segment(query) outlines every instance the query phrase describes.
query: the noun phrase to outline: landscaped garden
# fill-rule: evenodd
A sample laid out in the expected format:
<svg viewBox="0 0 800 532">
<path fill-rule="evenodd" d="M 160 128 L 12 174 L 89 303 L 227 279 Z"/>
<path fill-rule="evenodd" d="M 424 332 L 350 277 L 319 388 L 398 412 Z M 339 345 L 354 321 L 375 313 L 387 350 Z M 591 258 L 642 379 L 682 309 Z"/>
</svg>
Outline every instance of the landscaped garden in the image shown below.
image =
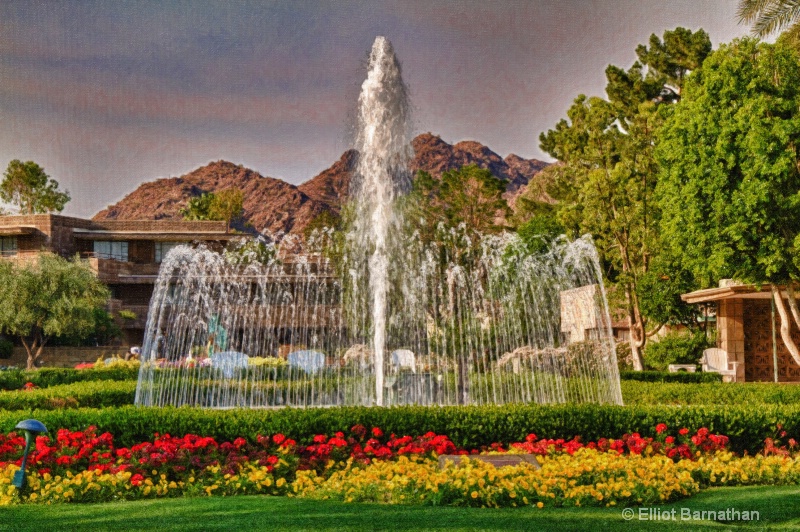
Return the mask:
<svg viewBox="0 0 800 532">
<path fill-rule="evenodd" d="M 740 487 L 730 493 L 764 494 L 757 486 L 796 486 L 800 480 L 800 454 L 796 453 L 800 430 L 800 388 L 762 384 L 728 384 L 703 374 L 623 373 L 622 390 L 626 405 L 507 405 L 503 406 L 285 409 L 134 408 L 136 363 L 120 362 L 108 367 L 0 372 L 0 475 L 0 503 L 9 517 L 27 515 L 28 507 L 69 503 L 111 503 L 123 513 L 128 504 L 155 504 L 152 499 L 266 495 L 297 499 L 295 503 L 266 499 L 277 508 L 317 509 L 302 500 L 321 501 L 347 514 L 360 512 L 350 507 L 367 504 L 368 512 L 380 512 L 375 502 L 392 514 L 408 512 L 394 505 L 421 507 L 444 506 L 505 508 L 528 507 L 524 514 L 497 514 L 500 520 L 518 517 L 553 520 L 555 508 L 580 508 L 575 526 L 580 526 L 580 516 L 621 524 L 623 508 L 692 507 L 692 499 L 710 489 Z M 28 460 L 28 488 L 21 492 L 11 484 L 25 445 L 23 434 L 12 430 L 20 420 L 38 418 L 50 431 L 36 438 Z M 477 455 L 534 455 L 540 467 L 527 462 L 501 468 L 473 458 Z M 758 511 L 754 496 L 736 504 L 739 511 Z M 783 510 L 770 517 L 782 523 L 792 512 Z M 175 503 L 187 508 L 206 505 L 199 501 Z M 455 464 L 439 464 L 441 455 L 451 455 Z M 585 507 L 605 508 L 604 513 L 585 513 Z M 68 509 L 54 509 L 54 516 L 64 519 Z M 761 524 L 769 507 L 761 507 Z M 794 495 L 796 487 L 779 492 Z M 247 506 L 250 497 L 235 504 Z"/>
</svg>

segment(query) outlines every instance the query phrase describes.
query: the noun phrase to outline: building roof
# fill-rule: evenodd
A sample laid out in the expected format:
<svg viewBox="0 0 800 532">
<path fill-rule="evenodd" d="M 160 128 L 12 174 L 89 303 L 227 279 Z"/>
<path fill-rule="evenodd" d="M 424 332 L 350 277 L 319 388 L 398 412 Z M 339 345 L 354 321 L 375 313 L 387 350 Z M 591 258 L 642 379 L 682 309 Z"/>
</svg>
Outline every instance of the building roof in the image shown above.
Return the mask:
<svg viewBox="0 0 800 532">
<path fill-rule="evenodd" d="M 89 240 L 140 240 L 163 241 L 184 241 L 207 240 L 229 240 L 245 236 L 244 234 L 213 231 L 170 231 L 166 230 L 154 231 L 136 231 L 85 229 L 73 228 L 73 233 L 76 239 Z"/>
<path fill-rule="evenodd" d="M 770 299 L 772 296 L 768 287 L 764 286 L 759 287 L 754 285 L 733 285 L 699 290 L 681 295 L 682 300 L 690 304 L 713 302 L 728 299 Z"/>
<path fill-rule="evenodd" d="M 0 226 L 0 236 L 19 236 L 31 234 L 35 231 L 35 228 L 33 227 L 18 225 L 10 225 L 8 226 Z"/>
</svg>

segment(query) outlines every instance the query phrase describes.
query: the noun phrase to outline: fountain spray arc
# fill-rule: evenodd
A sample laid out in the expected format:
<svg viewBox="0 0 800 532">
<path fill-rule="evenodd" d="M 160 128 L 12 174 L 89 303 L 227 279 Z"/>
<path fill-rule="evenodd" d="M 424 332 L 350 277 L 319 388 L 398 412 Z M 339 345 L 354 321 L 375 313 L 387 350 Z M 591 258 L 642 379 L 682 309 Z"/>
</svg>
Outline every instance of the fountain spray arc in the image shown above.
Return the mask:
<svg viewBox="0 0 800 532">
<path fill-rule="evenodd" d="M 478 235 L 460 228 L 440 227 L 423 239 L 411 221 L 402 219 L 400 204 L 413 208 L 402 194 L 410 183 L 411 131 L 408 93 L 390 43 L 380 36 L 371 49 L 368 76 L 361 89 L 355 147 L 360 153 L 350 192 L 354 203 L 352 226 L 343 243 L 324 232 L 311 238 L 303 255 L 283 255 L 273 248 L 265 253 L 233 251 L 218 253 L 205 248 L 175 247 L 163 261 L 148 313 L 135 404 L 149 406 L 255 407 L 418 404 L 425 405 L 501 404 L 510 402 L 622 404 L 613 337 L 598 256 L 590 237 L 569 241 L 563 237 L 532 253 L 515 234 Z M 313 239 L 337 243 L 329 248 Z"/>
<path fill-rule="evenodd" d="M 371 297 L 371 310 L 373 334 L 372 345 L 374 356 L 376 405 L 383 406 L 386 340 L 387 300 L 390 287 L 389 279 L 390 259 L 400 259 L 402 224 L 399 213 L 395 208 L 395 199 L 409 187 L 408 167 L 412 156 L 410 106 L 407 88 L 402 79 L 400 66 L 389 40 L 384 37 L 377 37 L 371 50 L 367 77 L 362 86 L 359 101 L 357 132 L 355 147 L 359 154 L 357 166 L 350 193 L 356 204 L 356 216 L 349 237 L 351 250 L 369 255 L 360 261 L 358 256 L 352 257 L 352 263 L 366 265 Z"/>
</svg>

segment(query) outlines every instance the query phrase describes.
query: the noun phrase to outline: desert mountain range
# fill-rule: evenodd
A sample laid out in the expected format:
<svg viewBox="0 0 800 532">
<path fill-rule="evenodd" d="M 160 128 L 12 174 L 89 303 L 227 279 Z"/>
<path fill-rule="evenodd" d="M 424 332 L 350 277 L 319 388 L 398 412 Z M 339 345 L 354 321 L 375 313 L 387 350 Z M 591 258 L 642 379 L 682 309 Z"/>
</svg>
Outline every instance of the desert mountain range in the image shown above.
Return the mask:
<svg viewBox="0 0 800 532">
<path fill-rule="evenodd" d="M 240 188 L 244 194 L 244 217 L 257 231 L 275 234 L 299 234 L 317 216 L 326 210 L 336 212 L 346 199 L 350 180 L 357 154 L 349 149 L 330 167 L 308 181 L 296 186 L 279 179 L 263 176 L 254 171 L 226 161 L 212 162 L 180 177 L 164 178 L 142 184 L 120 201 L 97 213 L 93 219 L 179 219 L 181 210 L 192 197 L 229 188 Z M 464 141 L 452 145 L 430 133 L 418 135 L 412 142 L 415 156 L 411 164 L 411 171 L 424 170 L 439 178 L 443 172 L 471 164 L 490 169 L 493 174 L 507 183 L 506 196 L 510 201 L 521 192 L 534 175 L 549 164 L 535 159 L 525 159 L 512 154 L 504 159 L 487 147 L 475 141 Z"/>
</svg>

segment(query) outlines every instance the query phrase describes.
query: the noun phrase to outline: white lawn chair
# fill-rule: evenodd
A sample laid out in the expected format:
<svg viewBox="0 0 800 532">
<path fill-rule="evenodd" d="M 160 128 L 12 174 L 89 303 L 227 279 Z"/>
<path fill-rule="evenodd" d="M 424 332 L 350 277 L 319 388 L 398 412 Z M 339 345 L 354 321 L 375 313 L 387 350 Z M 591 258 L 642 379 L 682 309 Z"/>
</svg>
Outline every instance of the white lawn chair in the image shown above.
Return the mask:
<svg viewBox="0 0 800 532">
<path fill-rule="evenodd" d="M 733 377 L 735 379 L 737 372 L 737 368 L 738 362 L 728 360 L 728 354 L 725 350 L 718 348 L 710 348 L 703 351 L 703 355 L 701 359 L 702 368 L 703 372 L 715 372 L 725 376 Z"/>
</svg>

